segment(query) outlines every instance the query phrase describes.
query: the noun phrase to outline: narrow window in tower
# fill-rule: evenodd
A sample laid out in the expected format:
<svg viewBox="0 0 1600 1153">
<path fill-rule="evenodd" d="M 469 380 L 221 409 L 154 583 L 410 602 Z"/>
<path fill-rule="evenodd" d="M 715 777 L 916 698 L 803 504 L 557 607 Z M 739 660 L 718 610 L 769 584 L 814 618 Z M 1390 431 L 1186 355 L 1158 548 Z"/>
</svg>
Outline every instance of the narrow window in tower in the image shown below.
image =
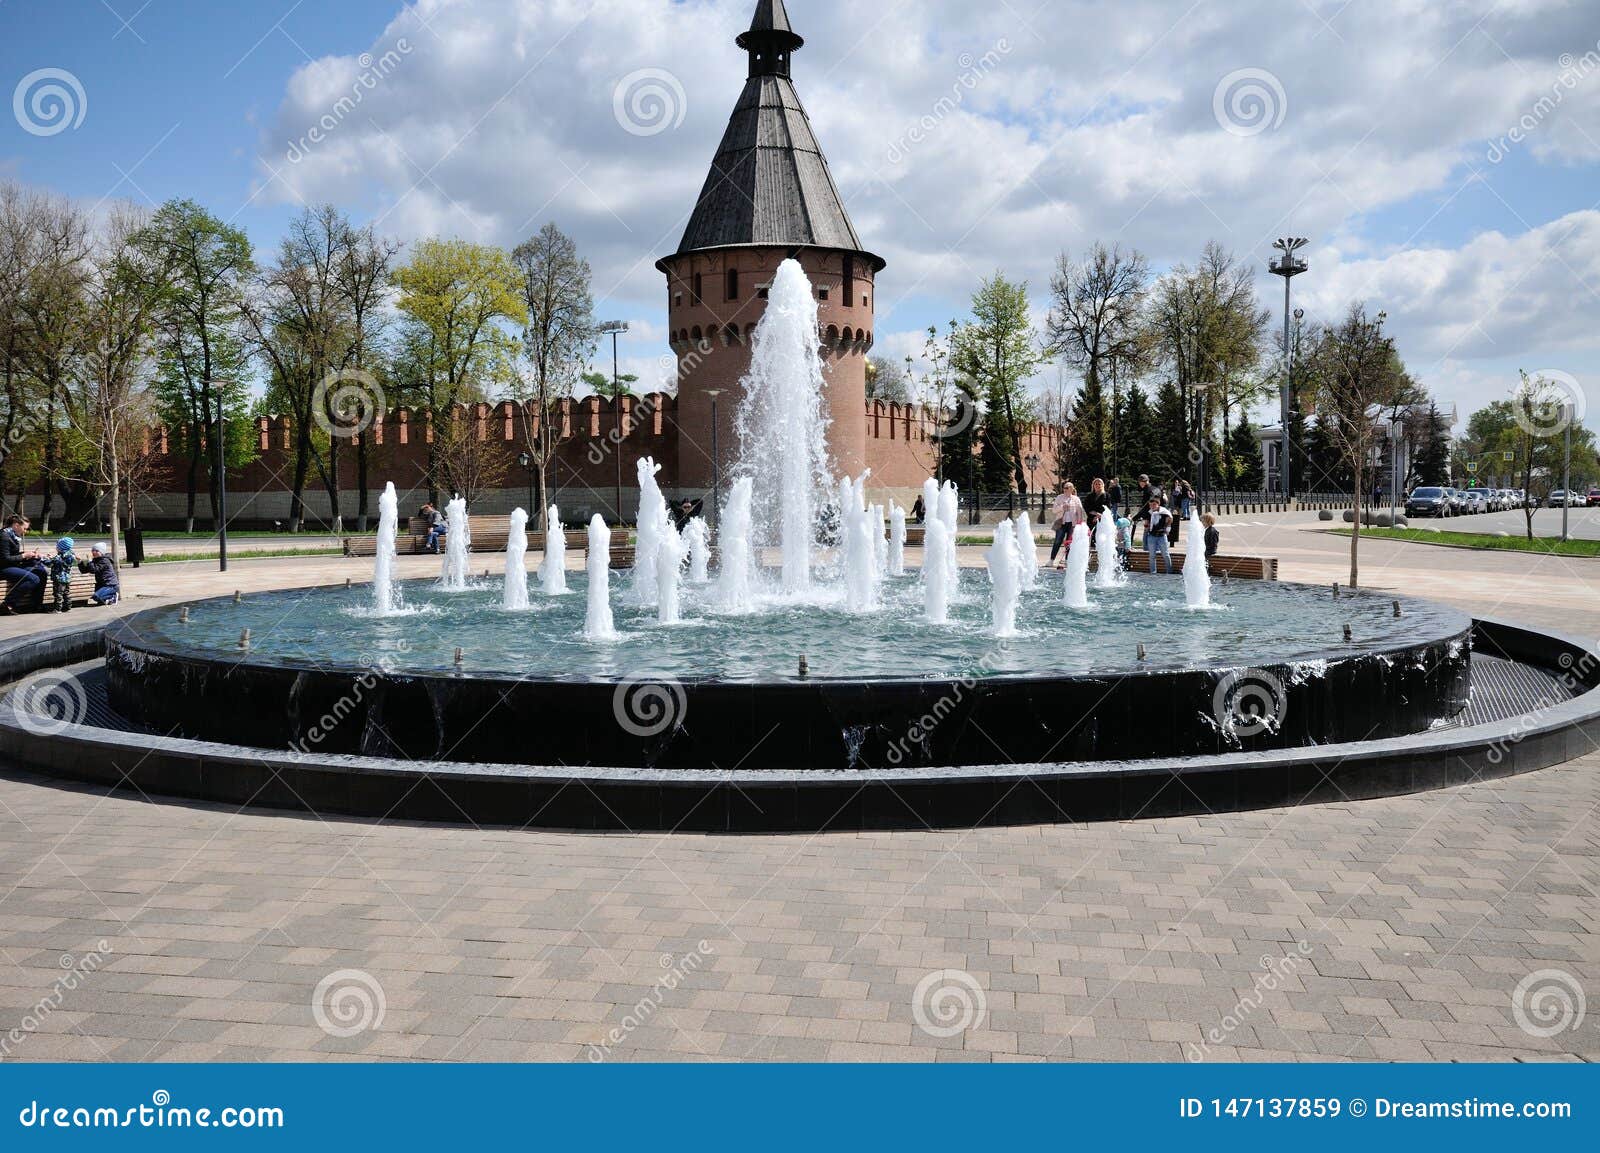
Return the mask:
<svg viewBox="0 0 1600 1153">
<path fill-rule="evenodd" d="M 674 306 L 681 306 L 683 298 L 683 293 L 680 291 L 674 293 Z"/>
<path fill-rule="evenodd" d="M 821 301 L 827 301 L 829 298 L 829 289 L 826 287 L 819 287 L 817 290 L 818 299 Z"/>
<path fill-rule="evenodd" d="M 692 300 L 694 304 L 698 305 L 702 303 L 702 274 L 696 271 L 692 278 Z"/>
<path fill-rule="evenodd" d="M 730 301 L 736 301 L 739 295 L 738 272 L 738 268 L 729 268 L 726 274 L 727 287 L 726 298 Z"/>
<path fill-rule="evenodd" d="M 846 255 L 843 260 L 843 289 L 842 296 L 845 306 L 849 307 L 849 302 L 854 296 L 854 270 L 853 257 Z"/>
</svg>

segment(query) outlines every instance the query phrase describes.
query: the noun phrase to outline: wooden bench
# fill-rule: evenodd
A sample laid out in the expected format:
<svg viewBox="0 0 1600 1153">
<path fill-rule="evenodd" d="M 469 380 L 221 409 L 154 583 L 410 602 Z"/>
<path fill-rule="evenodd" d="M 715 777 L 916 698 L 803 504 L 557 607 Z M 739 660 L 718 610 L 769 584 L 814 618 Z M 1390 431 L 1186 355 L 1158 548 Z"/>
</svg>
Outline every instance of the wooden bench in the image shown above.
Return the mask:
<svg viewBox="0 0 1600 1153">
<path fill-rule="evenodd" d="M 1277 581 L 1278 558 L 1249 556 L 1229 556 L 1220 554 L 1210 558 L 1208 571 L 1214 578 L 1224 575 L 1236 579 Z M 1129 572 L 1151 573 L 1150 556 L 1142 547 L 1131 551 L 1127 559 L 1126 567 Z M 1175 572 L 1182 573 L 1187 554 L 1174 549 L 1170 554 Z M 1091 555 L 1091 572 L 1096 566 L 1097 556 Z M 1158 565 L 1155 571 L 1164 573 L 1164 566 Z"/>
<path fill-rule="evenodd" d="M 91 599 L 95 586 L 95 577 L 90 573 L 73 572 L 70 588 L 70 602 L 75 605 L 87 604 Z M 47 577 L 43 584 L 43 606 L 47 611 L 53 602 L 53 594 Z M 0 577 L 0 597 L 9 596 L 11 589 L 11 582 Z M 18 607 L 22 611 L 27 611 L 38 606 L 25 604 Z"/>
</svg>

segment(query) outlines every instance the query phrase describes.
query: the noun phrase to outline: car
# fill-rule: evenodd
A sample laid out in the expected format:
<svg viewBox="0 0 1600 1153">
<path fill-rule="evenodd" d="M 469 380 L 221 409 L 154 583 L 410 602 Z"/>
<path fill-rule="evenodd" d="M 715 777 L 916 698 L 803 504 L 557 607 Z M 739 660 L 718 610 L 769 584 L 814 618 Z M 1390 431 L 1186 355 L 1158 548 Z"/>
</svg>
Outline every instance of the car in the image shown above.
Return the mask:
<svg viewBox="0 0 1600 1153">
<path fill-rule="evenodd" d="M 1465 494 L 1462 490 L 1449 486 L 1446 490 L 1448 494 L 1451 506 L 1452 514 L 1457 516 L 1465 514 L 1466 508 Z"/>
<path fill-rule="evenodd" d="M 1405 502 L 1405 512 L 1408 517 L 1431 517 L 1442 518 L 1449 517 L 1452 512 L 1447 489 L 1435 486 L 1424 486 L 1413 489 Z"/>
<path fill-rule="evenodd" d="M 1600 507 L 1600 488 L 1591 487 L 1587 493 L 1585 502 L 1587 507 Z"/>
<path fill-rule="evenodd" d="M 1576 507 L 1580 499 L 1576 492 L 1569 493 L 1565 490 L 1553 490 L 1550 494 L 1548 501 L 1549 507 L 1555 508 L 1566 507 Z"/>
<path fill-rule="evenodd" d="M 1469 489 L 1463 494 L 1466 513 L 1471 514 L 1481 514 L 1487 512 L 1487 501 L 1483 490 Z"/>
</svg>

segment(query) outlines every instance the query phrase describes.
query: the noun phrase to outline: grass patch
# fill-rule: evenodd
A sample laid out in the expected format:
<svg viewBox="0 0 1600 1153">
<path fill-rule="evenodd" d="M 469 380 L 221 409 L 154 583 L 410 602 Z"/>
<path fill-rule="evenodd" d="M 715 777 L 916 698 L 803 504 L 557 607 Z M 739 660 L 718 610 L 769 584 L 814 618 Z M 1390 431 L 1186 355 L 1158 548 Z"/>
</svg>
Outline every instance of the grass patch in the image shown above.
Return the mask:
<svg viewBox="0 0 1600 1153">
<path fill-rule="evenodd" d="M 1536 537 L 1530 540 L 1523 536 L 1514 535 L 1503 537 L 1490 534 L 1405 528 L 1388 528 L 1363 527 L 1361 536 L 1454 547 L 1590 558 L 1600 557 L 1600 540 L 1586 540 L 1574 539 L 1563 541 L 1556 538 Z M 1337 528 L 1331 531 L 1338 535 L 1349 536 L 1351 528 Z"/>
<path fill-rule="evenodd" d="M 229 559 L 234 560 L 303 557 L 343 556 L 343 547 L 322 547 L 318 548 L 255 549 L 229 550 Z M 170 553 L 145 556 L 144 565 L 177 562 L 218 560 L 219 551 L 200 552 Z"/>
</svg>

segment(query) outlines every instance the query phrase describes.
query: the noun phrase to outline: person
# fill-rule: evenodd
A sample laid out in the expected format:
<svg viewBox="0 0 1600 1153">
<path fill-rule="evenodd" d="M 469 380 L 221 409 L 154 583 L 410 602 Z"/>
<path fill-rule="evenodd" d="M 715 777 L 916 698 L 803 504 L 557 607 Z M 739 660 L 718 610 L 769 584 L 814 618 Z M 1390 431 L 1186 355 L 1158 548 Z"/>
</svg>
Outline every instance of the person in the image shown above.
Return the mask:
<svg viewBox="0 0 1600 1153">
<path fill-rule="evenodd" d="M 684 498 L 678 506 L 672 510 L 674 525 L 679 532 L 683 531 L 689 522 L 695 515 L 695 504 L 690 498 Z"/>
<path fill-rule="evenodd" d="M 1114 476 L 1109 479 L 1107 490 L 1108 501 L 1115 515 L 1120 518 L 1123 512 L 1123 491 L 1118 477 Z"/>
<path fill-rule="evenodd" d="M 1204 555 L 1208 561 L 1217 555 L 1220 544 L 1220 533 L 1216 525 L 1215 515 L 1207 513 L 1201 516 L 1201 522 L 1205 526 L 1204 539 Z"/>
<path fill-rule="evenodd" d="M 1117 531 L 1116 550 L 1119 568 L 1126 569 L 1132 542 L 1132 523 L 1127 516 L 1117 516 L 1115 523 Z"/>
<path fill-rule="evenodd" d="M 1083 503 L 1089 528 L 1092 533 L 1100 518 L 1110 506 L 1105 487 L 1104 481 L 1096 476 L 1091 483 L 1091 491 L 1083 499 Z"/>
<path fill-rule="evenodd" d="M 1168 536 L 1173 519 L 1172 513 L 1164 506 L 1158 496 L 1152 496 L 1147 505 L 1147 521 L 1145 544 L 1149 560 L 1149 570 L 1153 576 L 1157 571 L 1157 557 L 1165 557 L 1165 571 L 1169 576 L 1174 572 Z"/>
<path fill-rule="evenodd" d="M 1086 517 L 1082 501 L 1077 495 L 1075 485 L 1069 481 L 1062 483 L 1060 492 L 1053 503 L 1051 510 L 1054 535 L 1048 563 L 1064 569 L 1064 556 L 1060 564 L 1055 563 L 1068 534 L 1078 524 L 1085 523 Z"/>
<path fill-rule="evenodd" d="M 911 511 L 914 522 L 919 525 L 923 524 L 925 520 L 926 510 L 923 497 L 919 494 L 916 498 Z"/>
<path fill-rule="evenodd" d="M 57 540 L 55 553 L 48 562 L 53 600 L 53 611 L 60 613 L 69 612 L 71 605 L 71 579 L 79 563 L 74 553 L 75 541 L 68 535 Z"/>
<path fill-rule="evenodd" d="M 1142 473 L 1138 479 L 1139 483 L 1138 506 L 1132 518 L 1132 522 L 1136 525 L 1141 521 L 1148 522 L 1149 516 L 1148 504 L 1152 496 L 1160 496 L 1152 486 L 1148 475 Z M 1146 527 L 1146 538 L 1149 531 L 1147 522 Z"/>
<path fill-rule="evenodd" d="M 440 540 L 448 534 L 448 526 L 442 514 L 430 501 L 422 506 L 421 515 L 427 529 L 425 548 L 427 552 L 437 554 L 440 550 Z"/>
<path fill-rule="evenodd" d="M 37 552 L 25 549 L 24 544 L 28 523 L 24 517 L 14 514 L 7 518 L 5 528 L 0 531 L 0 575 L 10 582 L 10 590 L 0 608 L 0 615 L 16 615 L 25 601 L 29 607 L 42 607 L 45 580 L 49 571 Z"/>
<path fill-rule="evenodd" d="M 91 546 L 91 559 L 78 565 L 81 572 L 94 574 L 95 586 L 89 604 L 97 606 L 114 604 L 119 600 L 120 588 L 119 579 L 115 564 L 112 558 L 110 545 L 102 542 Z"/>
</svg>

